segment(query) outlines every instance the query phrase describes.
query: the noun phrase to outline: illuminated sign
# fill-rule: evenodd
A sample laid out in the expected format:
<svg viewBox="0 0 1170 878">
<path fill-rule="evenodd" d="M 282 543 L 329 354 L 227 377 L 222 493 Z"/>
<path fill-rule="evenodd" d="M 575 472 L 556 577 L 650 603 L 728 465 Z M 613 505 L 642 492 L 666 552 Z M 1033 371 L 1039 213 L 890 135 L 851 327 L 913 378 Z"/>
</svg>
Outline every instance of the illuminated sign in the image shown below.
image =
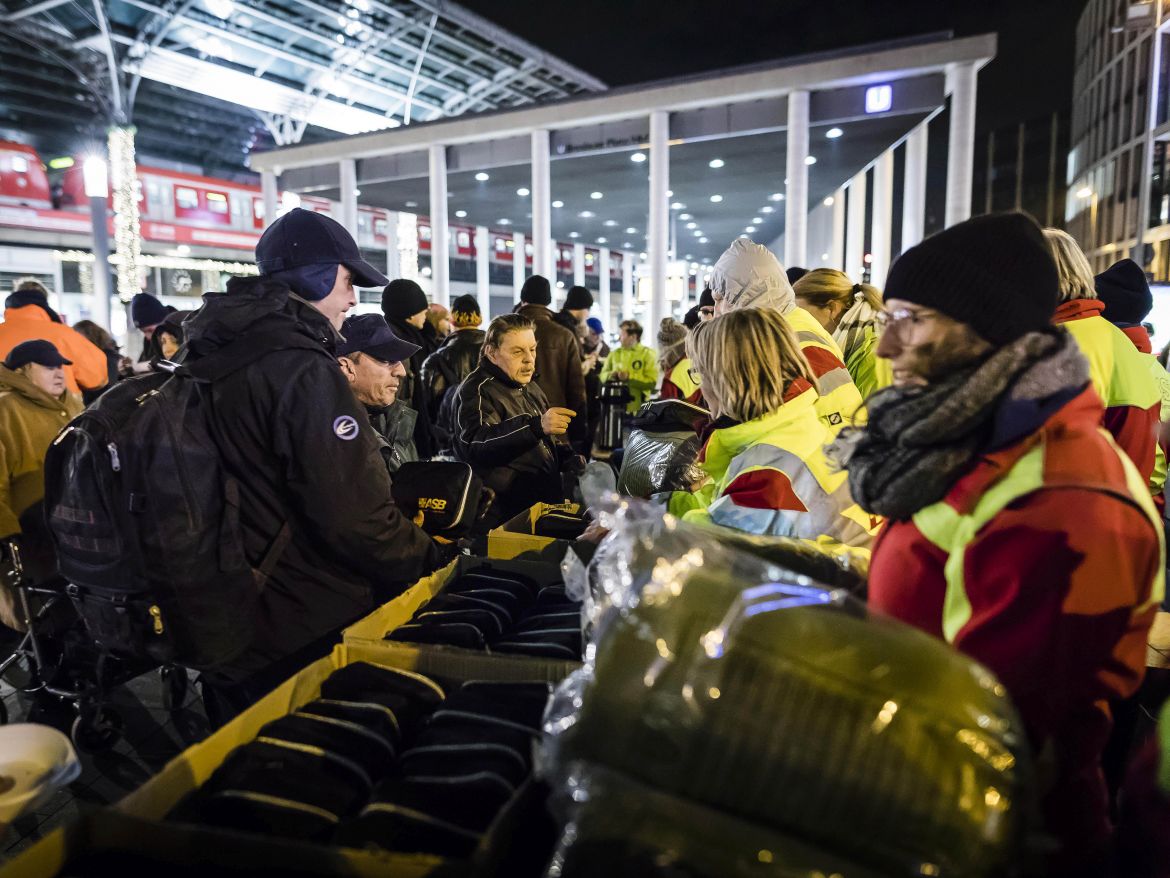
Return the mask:
<svg viewBox="0 0 1170 878">
<path fill-rule="evenodd" d="M 890 111 L 892 104 L 892 87 L 888 85 L 880 85 L 867 88 L 865 95 L 865 112 L 870 114 Z"/>
</svg>

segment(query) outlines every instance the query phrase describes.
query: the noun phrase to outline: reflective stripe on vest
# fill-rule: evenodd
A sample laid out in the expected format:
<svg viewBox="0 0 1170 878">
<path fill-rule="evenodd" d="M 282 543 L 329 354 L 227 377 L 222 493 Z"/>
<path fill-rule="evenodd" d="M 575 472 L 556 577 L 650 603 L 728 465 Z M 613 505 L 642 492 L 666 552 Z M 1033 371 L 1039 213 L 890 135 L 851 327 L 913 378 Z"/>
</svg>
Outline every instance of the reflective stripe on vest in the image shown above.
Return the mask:
<svg viewBox="0 0 1170 878">
<path fill-rule="evenodd" d="M 981 530 L 1011 503 L 1037 490 L 1058 485 L 1046 485 L 1044 479 L 1045 444 L 1041 442 L 1018 459 L 1006 476 L 986 490 L 970 513 L 962 514 L 944 501 L 926 507 L 914 515 L 912 520 L 924 537 L 948 556 L 944 569 L 946 588 L 943 611 L 942 628 L 945 639 L 951 643 L 970 619 L 972 610 L 964 579 L 965 551 Z M 1100 431 L 1118 455 L 1124 469 L 1129 493 L 1120 497 L 1139 506 L 1151 520 L 1164 557 L 1162 526 L 1149 492 L 1135 466 L 1104 429 Z M 1164 591 L 1164 564 L 1159 564 L 1149 601 L 1134 612 L 1141 612 L 1161 602 Z M 1104 490 L 1088 485 L 1072 485 L 1085 490 Z"/>
</svg>

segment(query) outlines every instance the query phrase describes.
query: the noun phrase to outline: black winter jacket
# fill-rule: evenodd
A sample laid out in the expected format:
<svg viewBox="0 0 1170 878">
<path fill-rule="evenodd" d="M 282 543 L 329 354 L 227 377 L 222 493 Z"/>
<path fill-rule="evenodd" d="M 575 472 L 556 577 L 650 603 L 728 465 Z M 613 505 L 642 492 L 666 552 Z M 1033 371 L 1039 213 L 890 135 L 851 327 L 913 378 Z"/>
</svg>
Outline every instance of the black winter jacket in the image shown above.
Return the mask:
<svg viewBox="0 0 1170 878">
<path fill-rule="evenodd" d="M 382 441 L 381 453 L 391 474 L 395 473 L 404 463 L 419 460 L 413 439 L 413 432 L 418 413 L 400 399 L 390 405 L 385 407 L 366 406 L 366 411 L 374 431 Z"/>
<path fill-rule="evenodd" d="M 477 367 L 486 332 L 476 329 L 465 329 L 452 332 L 438 349 L 428 356 L 422 365 L 421 380 L 426 392 L 426 398 L 438 449 L 442 451 L 450 451 L 453 446 L 453 436 L 455 428 L 455 400 L 459 384 Z"/>
<path fill-rule="evenodd" d="M 490 361 L 484 360 L 459 387 L 454 448 L 456 457 L 470 464 L 486 485 L 496 492 L 492 516 L 501 521 L 527 509 L 537 502 L 561 502 L 563 498 L 559 449 L 541 429 L 540 418 L 549 406 L 545 394 L 534 381 L 524 386 L 510 379 Z"/>
<path fill-rule="evenodd" d="M 551 406 L 566 407 L 578 414 L 570 423 L 568 436 L 573 441 L 581 441 L 586 437 L 587 404 L 583 371 L 581 365 L 581 351 L 576 335 L 554 320 L 554 312 L 544 306 L 524 302 L 515 311 L 534 322 L 537 346 L 535 383 L 539 384 Z"/>
<path fill-rule="evenodd" d="M 414 441 L 420 459 L 428 459 L 434 456 L 438 450 L 427 405 L 426 392 L 421 379 L 422 366 L 426 358 L 435 348 L 434 338 L 398 317 L 386 317 L 387 321 L 396 336 L 420 347 L 404 365 L 409 371 L 399 390 L 399 397 L 417 412 L 414 430 Z"/>
<path fill-rule="evenodd" d="M 332 354 L 337 334 L 323 315 L 291 294 L 285 285 L 257 278 L 233 278 L 224 294 L 206 294 L 203 307 L 186 323 L 188 361 L 216 350 L 241 337 L 253 337 L 271 351 L 246 367 L 215 382 L 209 389 L 209 420 L 225 466 L 240 482 L 239 518 L 247 557 L 257 566 L 287 521 L 292 535 L 259 598 L 253 642 L 222 676 L 241 680 L 371 610 L 375 598 L 388 599 L 441 563 L 435 544 L 394 506 L 389 475 L 364 408 L 354 397 Z M 298 349 L 282 348 L 282 338 L 303 345 Z"/>
</svg>

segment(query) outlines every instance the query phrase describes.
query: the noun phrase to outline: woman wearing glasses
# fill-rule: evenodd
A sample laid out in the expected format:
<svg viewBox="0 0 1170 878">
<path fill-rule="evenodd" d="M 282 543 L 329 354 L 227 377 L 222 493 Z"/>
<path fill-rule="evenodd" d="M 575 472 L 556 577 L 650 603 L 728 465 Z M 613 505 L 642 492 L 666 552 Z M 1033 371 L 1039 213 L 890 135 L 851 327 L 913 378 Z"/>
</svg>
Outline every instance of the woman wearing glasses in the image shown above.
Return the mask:
<svg viewBox="0 0 1170 878">
<path fill-rule="evenodd" d="M 818 396 L 811 367 L 790 327 L 777 310 L 751 308 L 730 312 L 701 325 L 687 338 L 686 349 L 714 419 L 714 427 L 703 450 L 700 466 L 707 478 L 692 493 L 676 492 L 670 496 L 669 511 L 689 521 L 706 522 L 754 534 L 792 537 L 812 541 L 828 548 L 842 545 L 867 550 L 881 521 L 863 512 L 850 496 L 845 473 L 831 469 L 823 451 L 832 436 L 816 412 Z"/>
<path fill-rule="evenodd" d="M 657 339 L 659 354 L 658 366 L 663 376 L 660 394 L 661 399 L 678 399 L 693 405 L 703 406 L 702 392 L 693 374 L 692 362 L 686 353 L 685 345 L 688 334 L 686 326 L 669 317 L 661 321 Z"/>
</svg>

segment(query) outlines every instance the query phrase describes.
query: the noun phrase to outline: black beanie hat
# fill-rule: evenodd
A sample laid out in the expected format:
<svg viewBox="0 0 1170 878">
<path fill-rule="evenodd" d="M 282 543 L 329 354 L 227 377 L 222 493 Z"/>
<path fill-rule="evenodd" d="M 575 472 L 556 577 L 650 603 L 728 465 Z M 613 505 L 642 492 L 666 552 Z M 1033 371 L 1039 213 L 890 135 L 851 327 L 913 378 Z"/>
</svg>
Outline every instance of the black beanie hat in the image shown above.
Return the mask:
<svg viewBox="0 0 1170 878">
<path fill-rule="evenodd" d="M 1059 283 L 1056 265 L 1039 225 L 1023 213 L 1004 213 L 976 217 L 934 234 L 900 256 L 889 271 L 884 292 L 885 301 L 899 299 L 936 310 L 953 319 L 967 324 L 985 339 L 1001 346 L 1026 334 L 1048 328 L 1059 300 Z"/>
<path fill-rule="evenodd" d="M 383 291 L 381 307 L 386 318 L 396 318 L 402 321 L 428 309 L 428 300 L 423 290 L 415 281 L 407 279 L 395 279 L 388 284 Z"/>
<path fill-rule="evenodd" d="M 521 290 L 520 301 L 526 303 L 549 306 L 552 301 L 550 284 L 547 278 L 539 275 L 531 275 L 524 283 Z"/>
<path fill-rule="evenodd" d="M 786 276 L 790 285 L 794 285 L 798 281 L 804 276 L 809 273 L 809 269 L 794 266 L 786 269 Z"/>
<path fill-rule="evenodd" d="M 1127 258 L 1119 261 L 1095 277 L 1095 285 L 1099 300 L 1105 304 L 1104 318 L 1115 324 L 1128 325 L 1139 325 L 1153 308 L 1152 294 L 1145 273 L 1135 261 Z"/>
<path fill-rule="evenodd" d="M 592 308 L 594 301 L 592 294 L 586 287 L 574 285 L 570 288 L 567 294 L 564 304 L 564 310 L 588 309 Z"/>
<path fill-rule="evenodd" d="M 706 307 L 714 307 L 715 303 L 712 291 L 709 286 L 703 289 L 700 295 L 698 305 L 699 308 Z"/>
</svg>

